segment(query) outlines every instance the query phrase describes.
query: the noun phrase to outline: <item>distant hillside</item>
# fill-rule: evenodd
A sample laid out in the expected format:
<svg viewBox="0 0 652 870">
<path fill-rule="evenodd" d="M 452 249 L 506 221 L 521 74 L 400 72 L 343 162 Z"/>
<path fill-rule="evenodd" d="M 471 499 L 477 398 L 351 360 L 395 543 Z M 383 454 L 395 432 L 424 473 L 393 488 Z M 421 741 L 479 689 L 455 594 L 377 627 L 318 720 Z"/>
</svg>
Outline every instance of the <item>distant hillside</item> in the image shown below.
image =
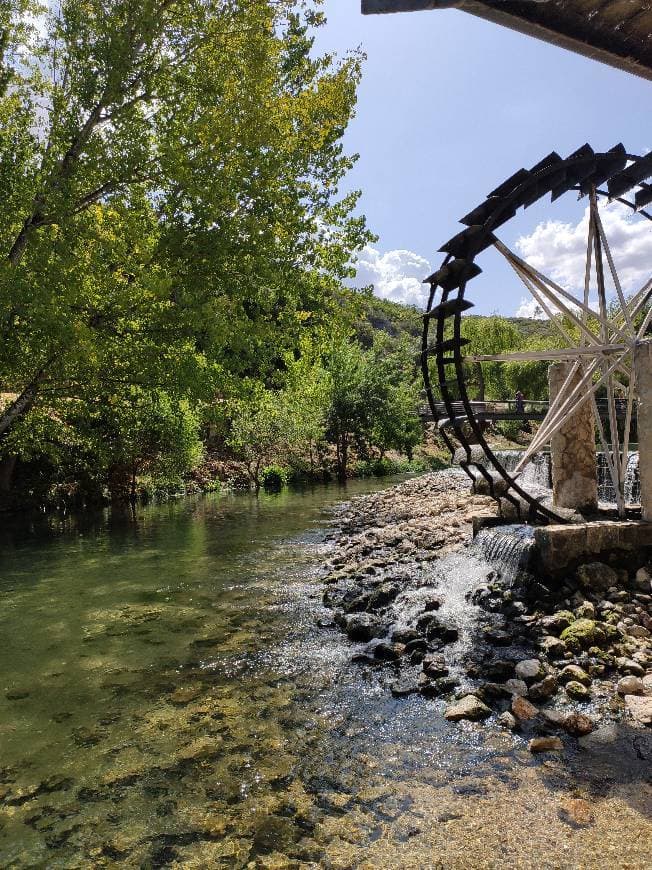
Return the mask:
<svg viewBox="0 0 652 870">
<path fill-rule="evenodd" d="M 364 313 L 356 325 L 356 329 L 360 343 L 367 348 L 372 344 L 374 331 L 382 331 L 394 338 L 409 337 L 416 342 L 421 338 L 423 312 L 420 308 L 373 297 L 365 297 L 362 302 Z M 505 319 L 514 325 L 525 339 L 533 337 L 542 338 L 552 334 L 549 321 L 518 317 L 506 317 Z M 472 317 L 484 318 L 484 315 L 466 315 Z"/>
</svg>

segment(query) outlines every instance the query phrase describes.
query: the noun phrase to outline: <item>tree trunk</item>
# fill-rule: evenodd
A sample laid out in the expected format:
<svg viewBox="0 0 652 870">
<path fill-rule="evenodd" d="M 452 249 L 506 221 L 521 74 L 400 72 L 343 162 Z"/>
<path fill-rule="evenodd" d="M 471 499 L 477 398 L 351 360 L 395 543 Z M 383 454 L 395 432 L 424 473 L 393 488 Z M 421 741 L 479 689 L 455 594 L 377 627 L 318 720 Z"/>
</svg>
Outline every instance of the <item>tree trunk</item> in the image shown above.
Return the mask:
<svg viewBox="0 0 652 870">
<path fill-rule="evenodd" d="M 16 455 L 9 455 L 0 460 L 0 495 L 5 495 L 11 492 L 13 476 L 17 460 Z"/>
<path fill-rule="evenodd" d="M 37 397 L 40 386 L 45 376 L 45 370 L 41 369 L 15 400 L 0 413 L 0 437 L 4 436 L 12 427 L 15 423 L 31 410 Z"/>
<path fill-rule="evenodd" d="M 346 482 L 347 474 L 348 450 L 348 442 L 346 434 L 341 434 L 341 444 L 338 443 L 338 478 L 342 483 Z"/>
</svg>

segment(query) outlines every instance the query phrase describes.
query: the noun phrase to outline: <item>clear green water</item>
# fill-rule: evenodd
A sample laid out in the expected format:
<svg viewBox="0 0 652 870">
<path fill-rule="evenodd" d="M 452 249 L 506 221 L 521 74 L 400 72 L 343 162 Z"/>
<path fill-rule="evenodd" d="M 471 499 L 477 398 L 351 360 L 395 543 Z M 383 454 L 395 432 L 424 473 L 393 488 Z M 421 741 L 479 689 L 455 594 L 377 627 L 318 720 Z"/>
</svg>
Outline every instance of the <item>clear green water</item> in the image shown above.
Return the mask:
<svg viewBox="0 0 652 870">
<path fill-rule="evenodd" d="M 160 866 L 181 859 L 243 867 L 252 855 L 291 851 L 314 831 L 324 792 L 341 787 L 347 771 L 327 741 L 339 742 L 355 674 L 345 688 L 335 685 L 351 652 L 335 632 L 325 632 L 314 626 L 321 591 L 315 581 L 328 506 L 351 495 L 389 485 L 390 481 L 359 481 L 343 491 L 334 486 L 276 496 L 218 495 L 140 510 L 135 518 L 106 515 L 58 524 L 4 528 L 1 539 L 0 602 L 0 865 L 70 867 L 124 863 L 135 866 Z"/>
<path fill-rule="evenodd" d="M 561 824 L 549 794 L 577 787 L 579 780 L 548 761 L 538 767 L 519 742 L 490 728 L 450 726 L 441 719 L 441 704 L 416 697 L 396 701 L 386 689 L 392 669 L 370 672 L 350 663 L 352 648 L 337 631 L 318 628 L 315 620 L 325 617 L 317 574 L 325 558 L 324 536 L 332 517 L 325 509 L 352 495 L 393 484 L 389 481 L 358 481 L 343 491 L 334 487 L 277 496 L 212 496 L 140 510 L 135 518 L 103 515 L 58 525 L 5 526 L 0 533 L 0 867 L 227 867 L 231 868 L 480 867 L 491 850 L 513 866 L 531 866 L 533 817 L 523 813 L 524 803 L 550 813 L 535 826 L 543 837 L 536 866 L 553 867 L 554 849 L 567 849 L 568 828 Z M 604 808 L 607 820 L 618 810 L 623 839 L 643 845 L 650 830 L 635 806 L 643 797 L 638 760 L 630 798 Z M 596 844 L 581 830 L 570 854 L 588 866 Z"/>
</svg>

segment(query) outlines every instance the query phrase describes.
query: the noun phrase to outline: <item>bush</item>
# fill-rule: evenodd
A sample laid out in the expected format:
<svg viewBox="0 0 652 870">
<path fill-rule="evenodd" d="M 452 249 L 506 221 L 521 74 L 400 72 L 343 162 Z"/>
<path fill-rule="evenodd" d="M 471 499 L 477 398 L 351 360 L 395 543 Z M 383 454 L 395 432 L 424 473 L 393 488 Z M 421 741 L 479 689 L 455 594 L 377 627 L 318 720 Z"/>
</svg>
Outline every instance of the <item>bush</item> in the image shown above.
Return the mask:
<svg viewBox="0 0 652 870">
<path fill-rule="evenodd" d="M 287 485 L 289 477 L 289 469 L 276 465 L 271 465 L 264 469 L 262 473 L 262 484 L 265 490 L 269 492 L 278 492 Z"/>
<path fill-rule="evenodd" d="M 428 464 L 422 460 L 413 460 L 403 459 L 397 460 L 384 458 L 366 461 L 360 461 L 356 463 L 353 470 L 355 477 L 381 477 L 391 475 L 407 473 L 416 473 L 428 470 Z"/>
</svg>

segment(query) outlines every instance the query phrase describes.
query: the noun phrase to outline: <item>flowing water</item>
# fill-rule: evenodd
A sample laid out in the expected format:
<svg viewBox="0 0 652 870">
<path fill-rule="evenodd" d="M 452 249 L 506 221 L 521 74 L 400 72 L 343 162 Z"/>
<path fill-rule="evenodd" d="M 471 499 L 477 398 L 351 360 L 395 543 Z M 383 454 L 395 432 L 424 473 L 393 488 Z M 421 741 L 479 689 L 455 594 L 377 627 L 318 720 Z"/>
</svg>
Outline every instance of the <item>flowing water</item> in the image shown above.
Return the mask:
<svg viewBox="0 0 652 870">
<path fill-rule="evenodd" d="M 534 456 L 531 462 L 525 468 L 519 478 L 518 483 L 527 491 L 534 494 L 541 494 L 552 488 L 552 479 L 551 458 L 549 453 L 543 452 Z M 627 469 L 625 477 L 625 502 L 629 505 L 640 504 L 639 456 L 637 451 L 629 451 Z M 598 497 L 599 501 L 605 504 L 615 504 L 615 492 L 604 453 L 597 451 Z M 506 450 L 495 452 L 507 471 L 514 471 L 523 452 L 518 450 Z"/>
<path fill-rule="evenodd" d="M 317 627 L 318 620 L 328 623 L 317 575 L 323 562 L 330 515 L 323 510 L 350 495 L 390 484 L 366 481 L 351 485 L 346 493 L 334 487 L 271 496 L 217 495 L 139 510 L 136 518 L 107 515 L 59 524 L 44 522 L 2 529 L 0 573 L 0 866 L 21 868 L 154 867 L 414 867 L 559 866 L 555 854 L 592 868 L 597 842 L 608 863 L 612 847 L 635 867 L 650 831 L 643 775 L 621 763 L 602 777 L 592 825 L 576 830 L 560 821 L 560 802 L 592 784 L 586 779 L 587 759 L 575 770 L 570 762 L 552 759 L 543 766 L 530 756 L 521 740 L 490 726 L 451 726 L 441 718 L 442 702 L 416 697 L 392 699 L 383 673 L 351 665 L 351 646 L 335 629 Z M 462 560 L 453 603 L 463 621 L 465 564 Z"/>
</svg>

